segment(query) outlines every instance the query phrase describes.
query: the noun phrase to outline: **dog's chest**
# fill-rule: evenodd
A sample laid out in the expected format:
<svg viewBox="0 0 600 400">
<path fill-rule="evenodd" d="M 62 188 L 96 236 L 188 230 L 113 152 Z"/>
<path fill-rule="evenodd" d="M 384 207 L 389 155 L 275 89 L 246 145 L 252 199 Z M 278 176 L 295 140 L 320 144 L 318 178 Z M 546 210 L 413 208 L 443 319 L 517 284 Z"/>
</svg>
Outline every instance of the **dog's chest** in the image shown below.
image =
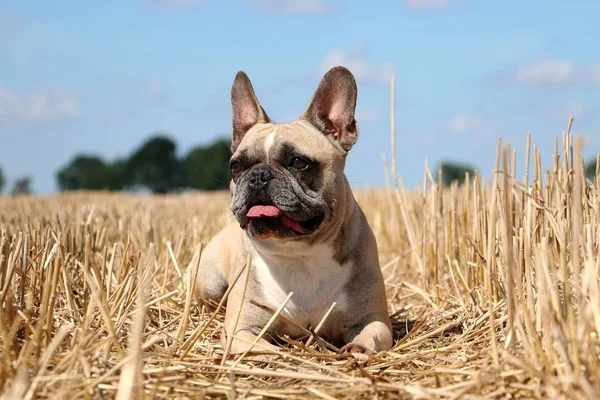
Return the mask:
<svg viewBox="0 0 600 400">
<path fill-rule="evenodd" d="M 261 288 L 261 292 L 267 305 L 274 309 L 278 308 L 283 302 L 290 292 L 294 293 L 282 312 L 283 316 L 306 328 L 310 327 L 315 328 L 335 301 L 337 311 L 344 309 L 346 305 L 346 295 L 342 289 L 349 278 L 351 266 L 347 264 L 342 265 L 333 258 L 333 251 L 327 247 L 315 247 L 306 252 L 298 252 L 297 257 L 262 257 L 258 256 L 254 263 L 256 274 L 256 279 Z"/>
</svg>

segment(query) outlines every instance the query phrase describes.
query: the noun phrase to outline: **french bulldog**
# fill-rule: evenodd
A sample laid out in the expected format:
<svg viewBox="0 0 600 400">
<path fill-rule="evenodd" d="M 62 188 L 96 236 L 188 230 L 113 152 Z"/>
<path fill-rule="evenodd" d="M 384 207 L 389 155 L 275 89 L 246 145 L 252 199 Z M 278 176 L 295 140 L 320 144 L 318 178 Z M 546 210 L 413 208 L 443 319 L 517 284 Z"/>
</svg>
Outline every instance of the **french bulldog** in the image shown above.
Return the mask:
<svg viewBox="0 0 600 400">
<path fill-rule="evenodd" d="M 388 350 L 392 345 L 392 332 L 383 279 L 379 263 L 376 240 L 362 210 L 356 202 L 344 172 L 347 155 L 358 139 L 359 131 L 355 116 L 357 85 L 351 72 L 343 67 L 334 67 L 325 74 L 301 118 L 288 124 L 277 124 L 269 118 L 258 100 L 248 76 L 242 71 L 237 73 L 231 89 L 233 124 L 230 169 L 230 209 L 235 218 L 204 247 L 200 261 L 192 260 L 186 274 L 186 286 L 195 296 L 219 302 L 250 258 L 248 279 L 237 279 L 227 298 L 223 342 L 230 345 L 229 353 L 248 352 L 256 341 L 255 349 L 279 350 L 268 338 L 277 334 L 298 338 L 320 323 L 334 302 L 335 306 L 319 328 L 318 335 L 347 353 L 370 353 Z M 264 337 L 257 338 L 272 316 L 261 304 L 272 310 L 279 308 L 290 292 L 294 293 L 280 313 L 281 317 L 270 325 Z"/>
</svg>

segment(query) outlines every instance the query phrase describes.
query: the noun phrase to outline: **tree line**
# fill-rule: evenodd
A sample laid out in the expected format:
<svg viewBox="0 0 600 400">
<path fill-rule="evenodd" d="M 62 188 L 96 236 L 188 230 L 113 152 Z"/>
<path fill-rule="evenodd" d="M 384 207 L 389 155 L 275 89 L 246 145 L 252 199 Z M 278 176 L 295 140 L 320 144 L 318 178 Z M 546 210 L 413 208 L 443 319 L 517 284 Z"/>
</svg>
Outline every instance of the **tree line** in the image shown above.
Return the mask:
<svg viewBox="0 0 600 400">
<path fill-rule="evenodd" d="M 231 142 L 227 139 L 218 139 L 207 145 L 195 147 L 181 158 L 177 157 L 177 143 L 167 135 L 157 134 L 140 145 L 129 157 L 108 162 L 97 155 L 79 154 L 75 156 L 56 173 L 57 185 L 62 191 L 81 190 L 98 190 L 119 191 L 145 189 L 154 193 L 166 193 L 192 189 L 201 190 L 217 190 L 229 188 L 229 164 Z"/>
<path fill-rule="evenodd" d="M 56 172 L 56 180 L 60 191 L 87 190 L 127 191 L 146 190 L 155 193 L 165 193 L 189 190 L 200 190 L 209 191 L 227 189 L 230 181 L 228 164 L 231 154 L 231 139 L 219 138 L 206 145 L 193 148 L 182 157 L 177 157 L 177 143 L 166 134 L 156 133 L 133 151 L 129 156 L 111 161 L 107 161 L 98 155 L 85 153 L 77 154 Z M 477 170 L 474 166 L 463 162 L 444 160 L 439 165 L 441 184 L 447 187 L 457 180 L 460 185 L 464 182 L 467 172 L 472 178 Z M 13 195 L 31 193 L 31 178 L 23 177 L 16 180 L 11 191 Z M 593 181 L 596 170 L 596 158 L 586 164 L 586 176 Z M 1 167 L 0 170 L 0 194 L 7 183 Z"/>
<path fill-rule="evenodd" d="M 207 145 L 194 147 L 182 157 L 177 157 L 177 143 L 167 135 L 158 133 L 153 135 L 133 151 L 129 156 L 109 161 L 96 154 L 83 153 L 77 154 L 57 171 L 55 176 L 58 187 L 61 191 L 88 190 L 93 191 L 126 191 L 147 190 L 154 193 L 166 193 L 193 189 L 210 191 L 229 188 L 229 164 L 231 140 L 223 138 L 217 139 Z M 28 176 L 15 180 L 11 194 L 25 194 L 31 192 L 31 180 Z M 8 182 L 0 166 L 0 195 Z"/>
</svg>

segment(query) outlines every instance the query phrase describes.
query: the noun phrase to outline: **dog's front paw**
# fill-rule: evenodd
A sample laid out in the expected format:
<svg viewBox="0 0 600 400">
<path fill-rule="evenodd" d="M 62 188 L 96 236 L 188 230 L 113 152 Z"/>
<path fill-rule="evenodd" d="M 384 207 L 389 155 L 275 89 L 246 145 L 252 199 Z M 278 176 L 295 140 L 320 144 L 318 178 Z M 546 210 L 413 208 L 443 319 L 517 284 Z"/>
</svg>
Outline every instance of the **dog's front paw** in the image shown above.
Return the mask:
<svg viewBox="0 0 600 400">
<path fill-rule="evenodd" d="M 342 347 L 340 350 L 341 355 L 342 354 L 366 354 L 364 355 L 374 354 L 374 351 L 357 342 L 350 342 Z"/>
</svg>

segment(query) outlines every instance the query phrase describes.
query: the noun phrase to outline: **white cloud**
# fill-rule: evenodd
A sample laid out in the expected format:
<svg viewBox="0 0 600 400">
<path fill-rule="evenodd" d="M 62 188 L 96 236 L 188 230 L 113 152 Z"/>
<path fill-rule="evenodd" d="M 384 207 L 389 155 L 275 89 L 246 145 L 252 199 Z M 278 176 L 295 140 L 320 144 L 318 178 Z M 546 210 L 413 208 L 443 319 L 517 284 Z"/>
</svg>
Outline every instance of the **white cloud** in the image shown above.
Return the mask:
<svg viewBox="0 0 600 400">
<path fill-rule="evenodd" d="M 525 64 L 518 67 L 516 73 L 516 79 L 518 83 L 526 85 L 560 84 L 579 83 L 600 83 L 600 64 L 577 66 L 571 62 L 566 60 L 550 60 L 546 59 L 535 63 Z"/>
<path fill-rule="evenodd" d="M 537 63 L 521 65 L 517 71 L 517 81 L 522 84 L 559 83 L 564 83 L 570 81 L 573 76 L 574 68 L 571 62 L 567 61 L 544 60 Z"/>
<path fill-rule="evenodd" d="M 406 7 L 412 10 L 434 10 L 459 7 L 465 4 L 461 1 L 445 0 L 404 0 L 405 7 Z"/>
<path fill-rule="evenodd" d="M 484 125 L 481 119 L 467 114 L 456 114 L 450 122 L 450 130 L 456 134 L 465 135 L 474 133 L 483 128 Z"/>
<path fill-rule="evenodd" d="M 356 46 L 349 50 L 336 49 L 328 53 L 325 57 L 321 65 L 321 72 L 323 73 L 336 66 L 343 66 L 349 69 L 354 75 L 357 80 L 373 83 L 388 83 L 395 72 L 395 68 L 393 64 L 389 63 L 374 63 L 368 60 L 368 52 L 365 46 Z"/>
<path fill-rule="evenodd" d="M 13 93 L 0 87 L 0 120 L 7 121 L 16 121 L 37 122 L 61 119 L 71 119 L 80 116 L 82 112 L 81 106 L 75 97 L 67 91 L 63 90 L 52 90 L 24 95 Z"/>
<path fill-rule="evenodd" d="M 266 8 L 268 11 L 281 14 L 308 14 L 319 15 L 328 14 L 334 10 L 327 0 L 246 0 L 251 5 L 258 6 Z"/>
<path fill-rule="evenodd" d="M 295 14 L 322 15 L 331 13 L 334 9 L 333 3 L 339 3 L 341 0 L 243 0 L 249 5 L 263 8 L 270 12 L 277 14 Z M 144 0 L 145 5 L 166 9 L 170 9 L 196 5 L 208 2 L 210 0 Z"/>
<path fill-rule="evenodd" d="M 144 0 L 144 4 L 148 6 L 152 6 L 161 8 L 166 9 L 182 7 L 194 5 L 199 4 L 204 2 L 206 0 Z"/>
</svg>

